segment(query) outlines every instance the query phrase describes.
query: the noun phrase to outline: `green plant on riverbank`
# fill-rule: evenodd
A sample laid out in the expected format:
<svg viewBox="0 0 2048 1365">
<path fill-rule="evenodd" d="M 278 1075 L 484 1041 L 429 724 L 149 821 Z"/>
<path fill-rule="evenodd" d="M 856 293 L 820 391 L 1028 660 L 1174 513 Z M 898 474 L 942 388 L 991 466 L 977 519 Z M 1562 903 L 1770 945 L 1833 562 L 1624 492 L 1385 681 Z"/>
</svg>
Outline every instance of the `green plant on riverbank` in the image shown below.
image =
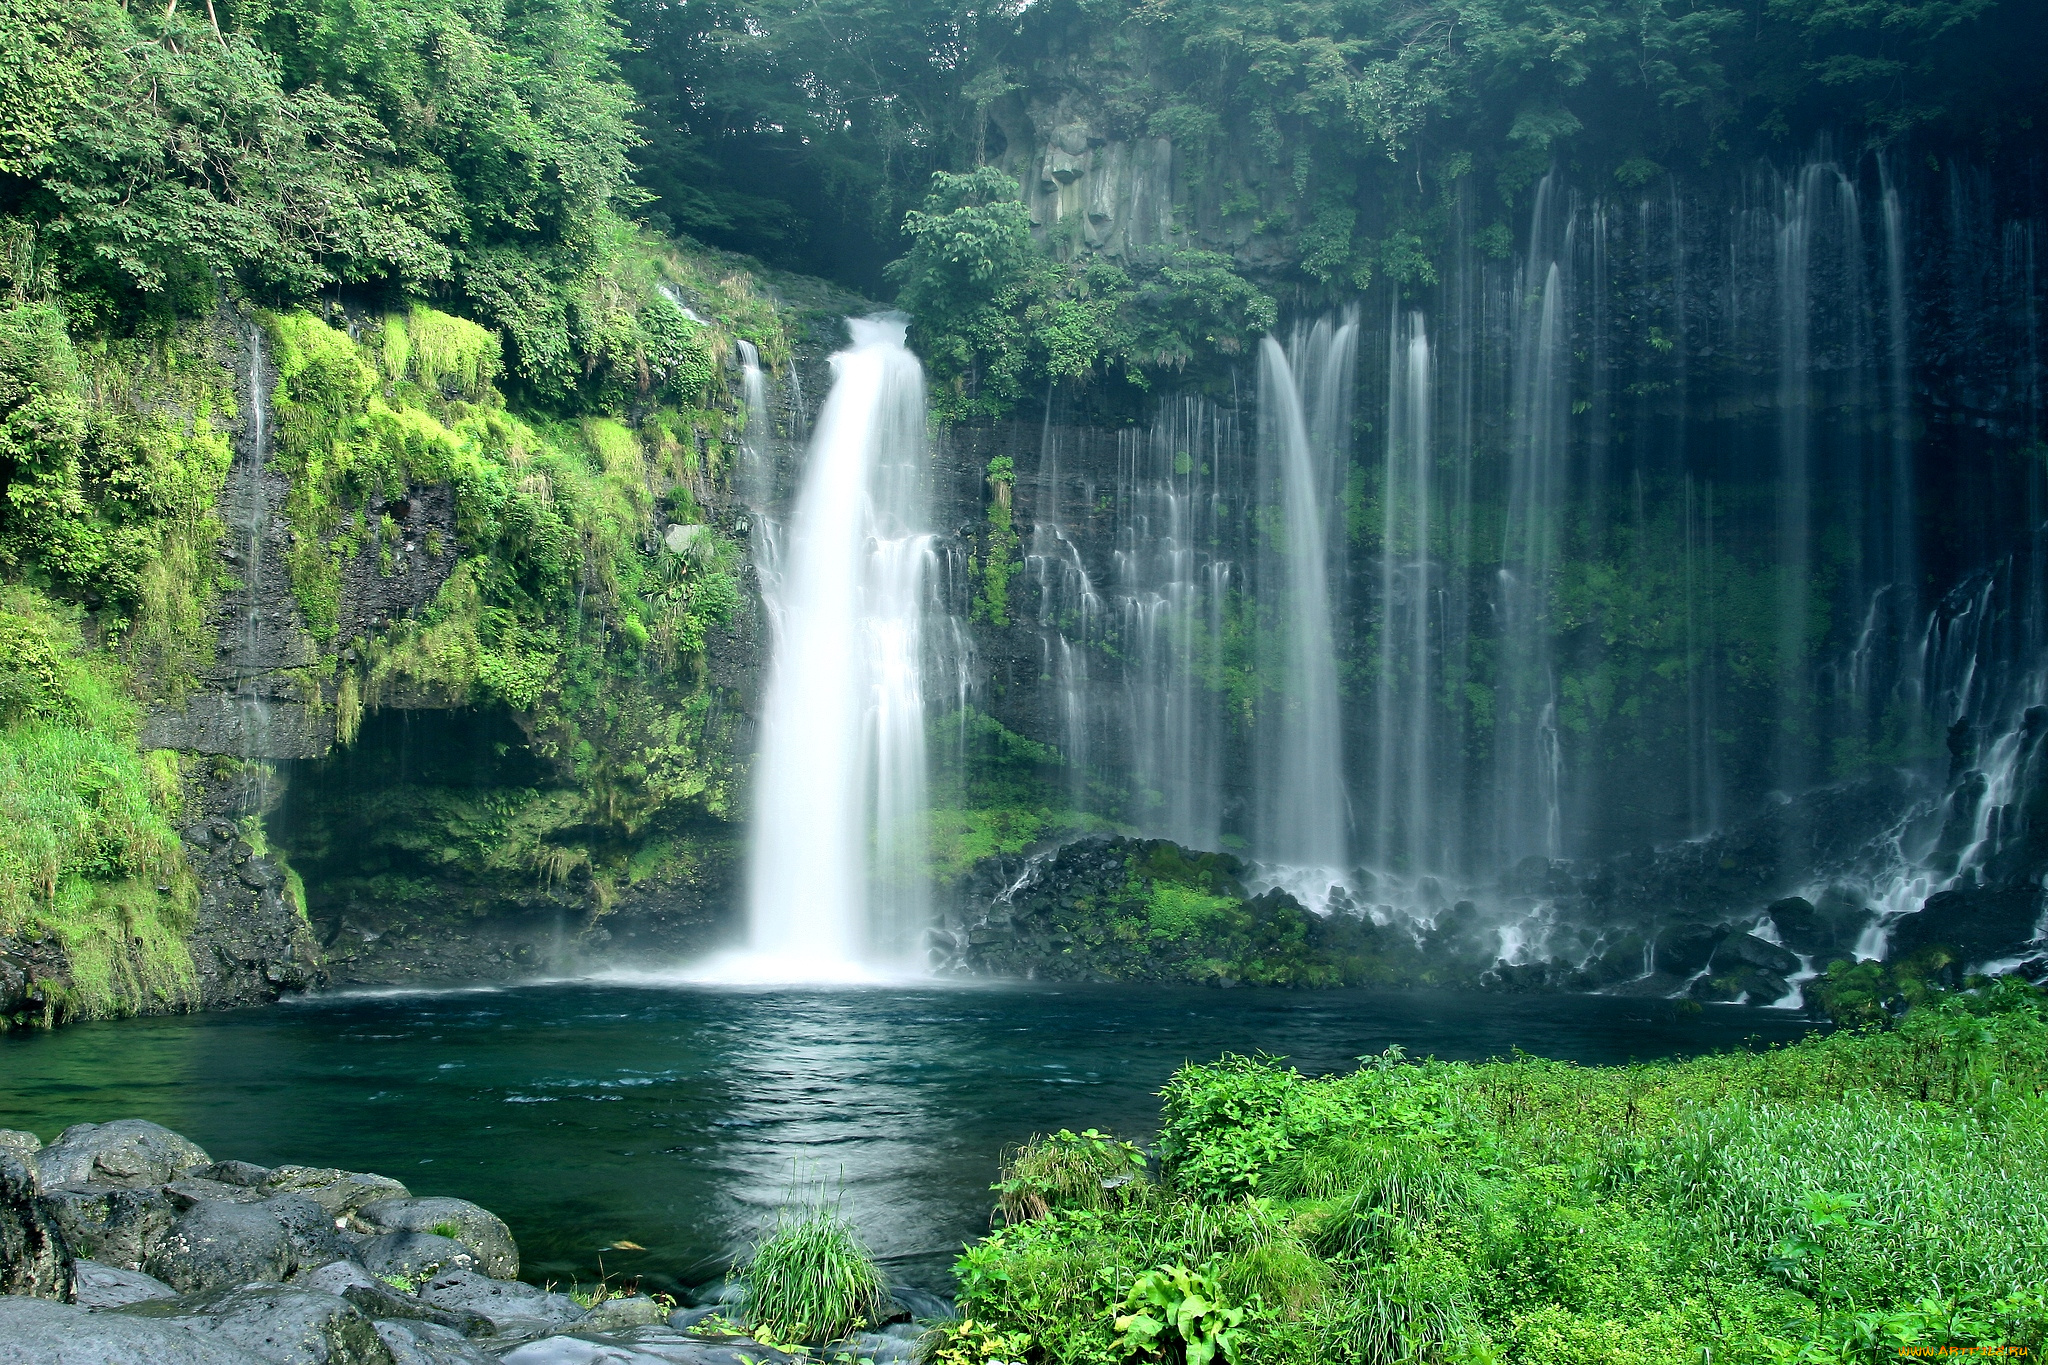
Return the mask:
<svg viewBox="0 0 2048 1365">
<path fill-rule="evenodd" d="M 1032 1170 L 1060 1160 L 1072 1134 L 1033 1142 L 1005 1169 L 1005 1186 L 1029 1184 L 1039 1205 L 966 1252 L 959 1264 L 962 1313 L 996 1332 L 1030 1335 L 1034 1362 L 1190 1360 L 1211 1349 L 1232 1362 L 1465 1362 L 1880 1361 L 1909 1347 L 2005 1343 L 2040 1350 L 2048 1330 L 2048 1007 L 2040 992 L 2013 981 L 1916 1009 L 1894 1030 L 1838 1032 L 1783 1048 L 1640 1066 L 1587 1068 L 1519 1056 L 1486 1064 L 1408 1063 L 1395 1049 L 1348 1074 L 1310 1079 L 1266 1056 L 1183 1067 L 1165 1090 L 1158 1177 L 1112 1206 L 1094 1188 L 1030 1178 Z"/>
<path fill-rule="evenodd" d="M 837 1340 L 879 1322 L 887 1288 L 873 1258 L 836 1206 L 815 1200 L 782 1210 L 773 1233 L 757 1247 L 739 1276 L 745 1287 L 745 1316 L 750 1332 L 763 1341 L 794 1344 Z"/>
</svg>

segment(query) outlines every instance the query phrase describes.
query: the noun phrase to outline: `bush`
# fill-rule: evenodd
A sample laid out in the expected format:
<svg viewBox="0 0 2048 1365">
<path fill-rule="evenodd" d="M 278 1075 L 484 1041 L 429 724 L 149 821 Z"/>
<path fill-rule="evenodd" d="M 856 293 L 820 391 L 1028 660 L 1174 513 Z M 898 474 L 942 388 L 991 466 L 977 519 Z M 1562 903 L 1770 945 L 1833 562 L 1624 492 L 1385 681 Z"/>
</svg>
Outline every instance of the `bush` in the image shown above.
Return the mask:
<svg viewBox="0 0 2048 1365">
<path fill-rule="evenodd" d="M 2048 1004 L 2038 990 L 2010 980 L 1911 1010 L 1895 1029 L 1818 1035 L 1789 1047 L 1630 1067 L 1584 1068 L 1518 1056 L 1480 1065 L 1409 1062 L 1392 1050 L 1348 1074 L 1310 1078 L 1264 1055 L 1183 1067 L 1166 1087 L 1159 1153 L 1170 1183 L 1125 1206 L 1086 1206 L 1084 1135 L 1032 1143 L 1005 1173 L 1005 1205 L 1032 1193 L 1041 1205 L 969 1249 L 959 1263 L 962 1309 L 987 1331 L 1028 1334 L 1034 1361 L 1206 1360 L 1334 1365 L 1511 1361 L 1533 1365 L 1709 1359 L 1734 1365 L 1895 1360 L 1902 1349 L 2002 1343 L 2039 1350 L 2048 1335 Z"/>
<path fill-rule="evenodd" d="M 1035 1137 L 1009 1155 L 994 1190 L 999 1194 L 999 1208 L 1007 1223 L 1021 1223 L 1045 1216 L 1054 1209 L 1091 1209 L 1120 1208 L 1142 1199 L 1146 1189 L 1144 1153 L 1136 1146 L 1090 1129 L 1078 1134 L 1063 1129 L 1049 1137 Z"/>
</svg>

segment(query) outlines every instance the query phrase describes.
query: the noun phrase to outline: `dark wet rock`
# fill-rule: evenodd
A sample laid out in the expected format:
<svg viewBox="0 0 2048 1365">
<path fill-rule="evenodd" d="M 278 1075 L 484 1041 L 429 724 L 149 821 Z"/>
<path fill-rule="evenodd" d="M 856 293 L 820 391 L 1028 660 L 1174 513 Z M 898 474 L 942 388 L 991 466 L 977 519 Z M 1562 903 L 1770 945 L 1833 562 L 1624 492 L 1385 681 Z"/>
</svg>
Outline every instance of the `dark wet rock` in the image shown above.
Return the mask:
<svg viewBox="0 0 2048 1365">
<path fill-rule="evenodd" d="M 744 1282 L 734 1278 L 725 1278 L 700 1285 L 686 1293 L 686 1301 L 693 1307 L 707 1307 L 736 1306 L 743 1302 L 745 1295 Z"/>
<path fill-rule="evenodd" d="M 37 1169 L 44 1187 L 90 1183 L 133 1188 L 161 1184 L 195 1169 L 213 1164 L 202 1148 L 168 1129 L 147 1120 L 131 1119 L 102 1124 L 77 1124 L 67 1129 L 37 1155 Z"/>
<path fill-rule="evenodd" d="M 889 1297 L 895 1307 L 910 1318 L 920 1321 L 945 1321 L 958 1316 L 955 1306 L 951 1301 L 938 1294 L 908 1286 L 897 1285 L 889 1288 Z"/>
<path fill-rule="evenodd" d="M 149 1251 L 170 1229 L 178 1212 L 161 1188 L 130 1188 L 98 1186 L 71 1186 L 47 1189 L 36 1203 L 71 1253 L 125 1269 L 142 1270 Z"/>
<path fill-rule="evenodd" d="M 1707 967 L 1716 948 L 1728 932 L 1726 927 L 1701 923 L 1684 923 L 1670 926 L 1658 933 L 1654 942 L 1654 964 L 1657 971 L 1682 977 L 1691 975 Z"/>
<path fill-rule="evenodd" d="M 363 1205 L 357 1215 L 365 1226 L 378 1233 L 403 1231 L 435 1233 L 458 1240 L 474 1254 L 478 1266 L 496 1279 L 514 1279 L 519 1273 L 519 1253 L 508 1226 L 497 1216 L 471 1202 L 453 1198 L 394 1198 Z"/>
<path fill-rule="evenodd" d="M 381 1175 L 351 1172 L 330 1168 L 315 1168 L 288 1165 L 275 1168 L 263 1188 L 274 1193 L 302 1193 L 316 1201 L 331 1218 L 341 1218 L 354 1214 L 367 1204 L 382 1200 L 410 1198 L 410 1192 L 401 1182 Z"/>
<path fill-rule="evenodd" d="M 2044 892 L 2036 886 L 2014 887 L 1968 887 L 1942 892 L 1928 898 L 1920 912 L 1903 917 L 1890 926 L 1888 957 L 1897 959 L 1934 946 L 1952 949 L 1968 964 L 2023 955 L 2036 935 L 2044 910 Z"/>
<path fill-rule="evenodd" d="M 1716 949 L 1708 966 L 1709 973 L 1716 975 L 1732 974 L 1748 966 L 1780 977 L 1798 972 L 1800 965 L 1798 957 L 1783 947 L 1769 942 L 1751 933 L 1729 935 Z"/>
<path fill-rule="evenodd" d="M 346 1298 L 374 1320 L 395 1319 L 427 1323 L 465 1337 L 488 1336 L 493 1330 L 489 1321 L 479 1315 L 440 1308 L 400 1290 L 370 1274 L 362 1265 L 343 1259 L 294 1276 L 293 1285 Z"/>
<path fill-rule="evenodd" d="M 1731 1002 L 1744 1001 L 1753 1005 L 1772 1005 L 1790 993 L 1790 985 L 1783 977 L 1749 964 L 1738 964 L 1727 973 L 1711 974 L 1694 981 L 1690 989 L 1693 998 L 1711 1002 Z"/>
<path fill-rule="evenodd" d="M 162 1188 L 174 1207 L 180 1211 L 209 1200 L 236 1203 L 260 1203 L 269 1197 L 265 1191 L 237 1184 L 229 1184 L 204 1178 L 189 1177 L 166 1183 Z"/>
<path fill-rule="evenodd" d="M 60 1233 L 47 1215 L 38 1196 L 36 1178 L 30 1168 L 13 1153 L 0 1150 L 0 1293 L 55 1298 L 65 1297 L 70 1285 L 70 1273 L 65 1264 L 67 1252 Z"/>
<path fill-rule="evenodd" d="M 438 1308 L 476 1314 L 490 1321 L 500 1335 L 518 1337 L 556 1330 L 581 1320 L 585 1311 L 566 1295 L 548 1292 L 522 1282 L 494 1280 L 476 1270 L 460 1269 L 438 1274 L 420 1287 L 417 1297 Z"/>
<path fill-rule="evenodd" d="M 1604 993 L 1618 997 L 1647 999 L 1671 997 L 1684 991 L 1688 978 L 1674 973 L 1660 971 L 1618 984 Z"/>
<path fill-rule="evenodd" d="M 496 1359 L 473 1345 L 459 1333 L 427 1322 L 377 1320 L 372 1324 L 380 1340 L 391 1354 L 395 1365 L 496 1365 Z"/>
<path fill-rule="evenodd" d="M 445 1270 L 475 1270 L 479 1268 L 477 1258 L 464 1244 L 436 1234 L 406 1231 L 377 1234 L 364 1240 L 357 1254 L 362 1264 L 375 1275 L 413 1281 L 422 1281 L 435 1277 Z"/>
<path fill-rule="evenodd" d="M 176 1316 L 155 1319 L 209 1343 L 238 1349 L 277 1365 L 391 1365 L 391 1356 L 368 1319 L 358 1308 L 337 1296 L 280 1284 L 253 1283 L 226 1290 L 182 1307 Z M 147 1302 L 122 1311 L 148 1315 L 161 1306 Z"/>
<path fill-rule="evenodd" d="M 649 1297 L 642 1294 L 628 1297 L 611 1299 L 592 1307 L 579 1325 L 580 1330 L 615 1332 L 664 1323 L 668 1315 Z"/>
<path fill-rule="evenodd" d="M 241 1161 L 224 1161 L 195 1172 L 195 1177 L 227 1185 L 261 1190 L 274 1177 L 273 1169 Z"/>
<path fill-rule="evenodd" d="M 172 1287 L 142 1272 L 107 1265 L 86 1258 L 72 1261 L 73 1301 L 84 1308 L 111 1308 L 148 1300 L 175 1298 L 177 1293 Z"/>
<path fill-rule="evenodd" d="M 146 1248 L 142 1269 L 186 1294 L 261 1281 L 282 1281 L 297 1264 L 291 1238 L 277 1219 L 261 1205 L 208 1200 L 196 1203 L 180 1215 L 162 1237 Z"/>
<path fill-rule="evenodd" d="M 32 1298 L 0 1296 L 0 1365 L 267 1365 L 269 1358 L 228 1343 L 200 1338 L 167 1321 L 155 1321 Z"/>
</svg>

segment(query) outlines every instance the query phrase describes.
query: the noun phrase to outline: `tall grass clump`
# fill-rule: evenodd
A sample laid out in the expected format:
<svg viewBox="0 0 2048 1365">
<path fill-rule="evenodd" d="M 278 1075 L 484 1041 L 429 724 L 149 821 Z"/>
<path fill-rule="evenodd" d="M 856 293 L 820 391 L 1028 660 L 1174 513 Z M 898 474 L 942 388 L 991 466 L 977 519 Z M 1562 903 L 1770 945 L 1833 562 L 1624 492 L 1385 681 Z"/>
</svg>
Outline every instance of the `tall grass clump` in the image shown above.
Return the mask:
<svg viewBox="0 0 2048 1365">
<path fill-rule="evenodd" d="M 819 1343 L 837 1340 L 880 1321 L 887 1290 L 876 1262 L 835 1204 L 816 1197 L 783 1208 L 771 1235 L 759 1244 L 741 1271 L 747 1325 L 761 1339 L 784 1343 Z"/>
<path fill-rule="evenodd" d="M 1021 1223 L 1044 1217 L 1054 1209 L 1100 1209 L 1125 1207 L 1144 1197 L 1146 1158 L 1137 1145 L 1088 1129 L 1079 1134 L 1063 1129 L 1049 1136 L 1036 1136 L 1006 1156 L 999 1182 L 993 1187 L 999 1198 L 999 1211 L 1006 1223 Z"/>
</svg>

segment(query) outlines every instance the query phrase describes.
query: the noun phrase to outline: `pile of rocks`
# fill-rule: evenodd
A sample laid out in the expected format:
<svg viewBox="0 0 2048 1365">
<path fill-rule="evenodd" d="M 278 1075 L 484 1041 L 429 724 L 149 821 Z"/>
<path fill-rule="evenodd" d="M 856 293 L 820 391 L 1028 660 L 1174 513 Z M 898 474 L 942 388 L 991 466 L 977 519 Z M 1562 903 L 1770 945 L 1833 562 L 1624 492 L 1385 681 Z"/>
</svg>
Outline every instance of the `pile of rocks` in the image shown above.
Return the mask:
<svg viewBox="0 0 2048 1365">
<path fill-rule="evenodd" d="M 32 1133 L 0 1132 L 0 1365 L 497 1365 L 741 1365 L 789 1357 L 738 1335 L 702 1330 L 718 1304 L 672 1312 L 647 1296 L 616 1297 L 587 1308 L 570 1297 L 518 1281 L 519 1251 L 504 1222 L 464 1199 L 415 1197 L 396 1179 L 333 1169 L 215 1161 L 194 1143 L 152 1122 L 74 1125 L 46 1148 Z M 916 1329 L 901 1325 L 845 1343 L 849 1354 L 880 1363 L 908 1360 Z"/>
</svg>

